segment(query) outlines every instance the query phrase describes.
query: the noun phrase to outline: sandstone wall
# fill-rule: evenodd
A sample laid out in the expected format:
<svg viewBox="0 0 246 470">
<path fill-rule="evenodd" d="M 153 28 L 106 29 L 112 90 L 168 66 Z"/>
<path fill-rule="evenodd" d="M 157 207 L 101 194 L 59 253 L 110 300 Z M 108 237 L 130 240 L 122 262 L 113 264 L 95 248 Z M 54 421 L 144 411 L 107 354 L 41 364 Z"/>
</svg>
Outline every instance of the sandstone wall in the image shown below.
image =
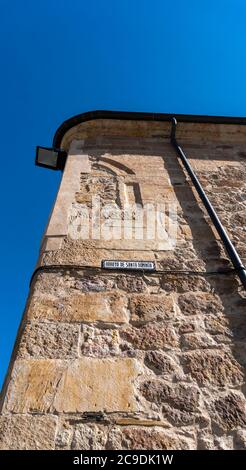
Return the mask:
<svg viewBox="0 0 246 470">
<path fill-rule="evenodd" d="M 0 449 L 240 449 L 246 446 L 245 374 L 246 348 L 245 294 L 234 273 L 225 274 L 225 270 L 231 267 L 223 248 L 186 175 L 168 139 L 170 127 L 167 123 L 106 121 L 100 120 L 82 124 L 70 130 L 64 138 L 63 146 L 69 150 L 69 156 L 56 202 L 42 242 L 39 264 L 51 267 L 37 273 L 34 278 L 3 391 L 0 421 Z M 245 126 L 186 124 L 179 128 L 179 139 L 245 263 L 245 192 L 246 176 L 244 147 L 246 138 Z M 83 203 L 90 203 L 92 196 L 101 195 L 102 205 L 114 201 L 119 208 L 127 201 L 139 203 L 175 203 L 177 207 L 177 243 L 172 247 L 164 240 L 74 240 L 68 228 L 68 217 L 78 217 Z M 155 260 L 157 269 L 155 273 L 110 272 L 101 270 L 101 259 L 126 259 Z M 113 225 L 117 226 L 117 218 L 105 216 Z"/>
</svg>

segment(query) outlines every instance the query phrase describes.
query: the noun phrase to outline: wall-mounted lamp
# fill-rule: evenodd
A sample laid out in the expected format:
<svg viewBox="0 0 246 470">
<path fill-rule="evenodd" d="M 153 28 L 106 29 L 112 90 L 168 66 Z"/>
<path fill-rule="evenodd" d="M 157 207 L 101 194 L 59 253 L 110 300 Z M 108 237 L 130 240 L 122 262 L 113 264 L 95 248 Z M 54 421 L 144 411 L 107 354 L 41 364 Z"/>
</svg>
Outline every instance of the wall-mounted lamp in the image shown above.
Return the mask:
<svg viewBox="0 0 246 470">
<path fill-rule="evenodd" d="M 44 167 L 49 169 L 58 170 L 63 170 L 65 165 L 67 154 L 68 153 L 64 151 L 59 149 L 37 146 L 36 149 L 36 155 L 35 164 L 38 166 Z"/>
</svg>

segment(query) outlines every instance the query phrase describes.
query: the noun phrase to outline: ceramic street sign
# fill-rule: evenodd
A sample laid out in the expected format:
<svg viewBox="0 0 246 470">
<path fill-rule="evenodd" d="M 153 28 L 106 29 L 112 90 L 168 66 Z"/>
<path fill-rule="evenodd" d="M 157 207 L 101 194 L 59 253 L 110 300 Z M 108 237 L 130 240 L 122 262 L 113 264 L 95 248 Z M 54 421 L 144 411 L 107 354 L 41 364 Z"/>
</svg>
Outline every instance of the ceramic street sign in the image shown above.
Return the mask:
<svg viewBox="0 0 246 470">
<path fill-rule="evenodd" d="M 107 269 L 131 270 L 143 270 L 154 271 L 155 269 L 155 263 L 151 261 L 133 261 L 127 260 L 129 261 L 117 260 L 103 260 L 102 263 L 102 268 Z"/>
</svg>

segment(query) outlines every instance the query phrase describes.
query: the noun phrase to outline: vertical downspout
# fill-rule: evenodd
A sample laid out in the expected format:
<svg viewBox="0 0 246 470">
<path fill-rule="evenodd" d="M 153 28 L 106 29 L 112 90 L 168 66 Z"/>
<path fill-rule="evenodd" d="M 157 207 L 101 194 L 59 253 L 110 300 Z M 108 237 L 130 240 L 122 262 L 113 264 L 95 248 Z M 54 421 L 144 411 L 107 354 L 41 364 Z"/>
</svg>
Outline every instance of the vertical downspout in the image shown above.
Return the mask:
<svg viewBox="0 0 246 470">
<path fill-rule="evenodd" d="M 216 212 L 208 198 L 202 186 L 192 168 L 184 152 L 178 143 L 176 139 L 176 133 L 177 121 L 175 117 L 173 117 L 172 120 L 171 139 L 171 143 L 174 147 L 184 166 L 191 179 L 198 194 L 213 224 L 216 229 L 219 236 L 232 263 L 246 291 L 246 270 L 239 255 L 227 234 Z"/>
</svg>

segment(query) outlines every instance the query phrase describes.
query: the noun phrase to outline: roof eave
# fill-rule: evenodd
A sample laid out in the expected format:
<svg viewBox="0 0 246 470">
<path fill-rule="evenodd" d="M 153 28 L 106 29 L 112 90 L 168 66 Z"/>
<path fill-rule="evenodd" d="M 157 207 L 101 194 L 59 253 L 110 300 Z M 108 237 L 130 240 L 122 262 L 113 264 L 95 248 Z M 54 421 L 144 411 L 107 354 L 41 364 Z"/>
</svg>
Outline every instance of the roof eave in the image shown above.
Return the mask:
<svg viewBox="0 0 246 470">
<path fill-rule="evenodd" d="M 64 136 L 68 130 L 77 125 L 84 122 L 96 119 L 106 119 L 129 120 L 163 121 L 170 121 L 175 116 L 178 121 L 183 122 L 223 124 L 246 125 L 246 117 L 211 116 L 203 115 L 180 114 L 170 113 L 155 113 L 137 112 L 117 111 L 97 110 L 78 114 L 66 120 L 60 125 L 55 134 L 53 140 L 53 147 L 60 148 L 61 143 Z"/>
</svg>

